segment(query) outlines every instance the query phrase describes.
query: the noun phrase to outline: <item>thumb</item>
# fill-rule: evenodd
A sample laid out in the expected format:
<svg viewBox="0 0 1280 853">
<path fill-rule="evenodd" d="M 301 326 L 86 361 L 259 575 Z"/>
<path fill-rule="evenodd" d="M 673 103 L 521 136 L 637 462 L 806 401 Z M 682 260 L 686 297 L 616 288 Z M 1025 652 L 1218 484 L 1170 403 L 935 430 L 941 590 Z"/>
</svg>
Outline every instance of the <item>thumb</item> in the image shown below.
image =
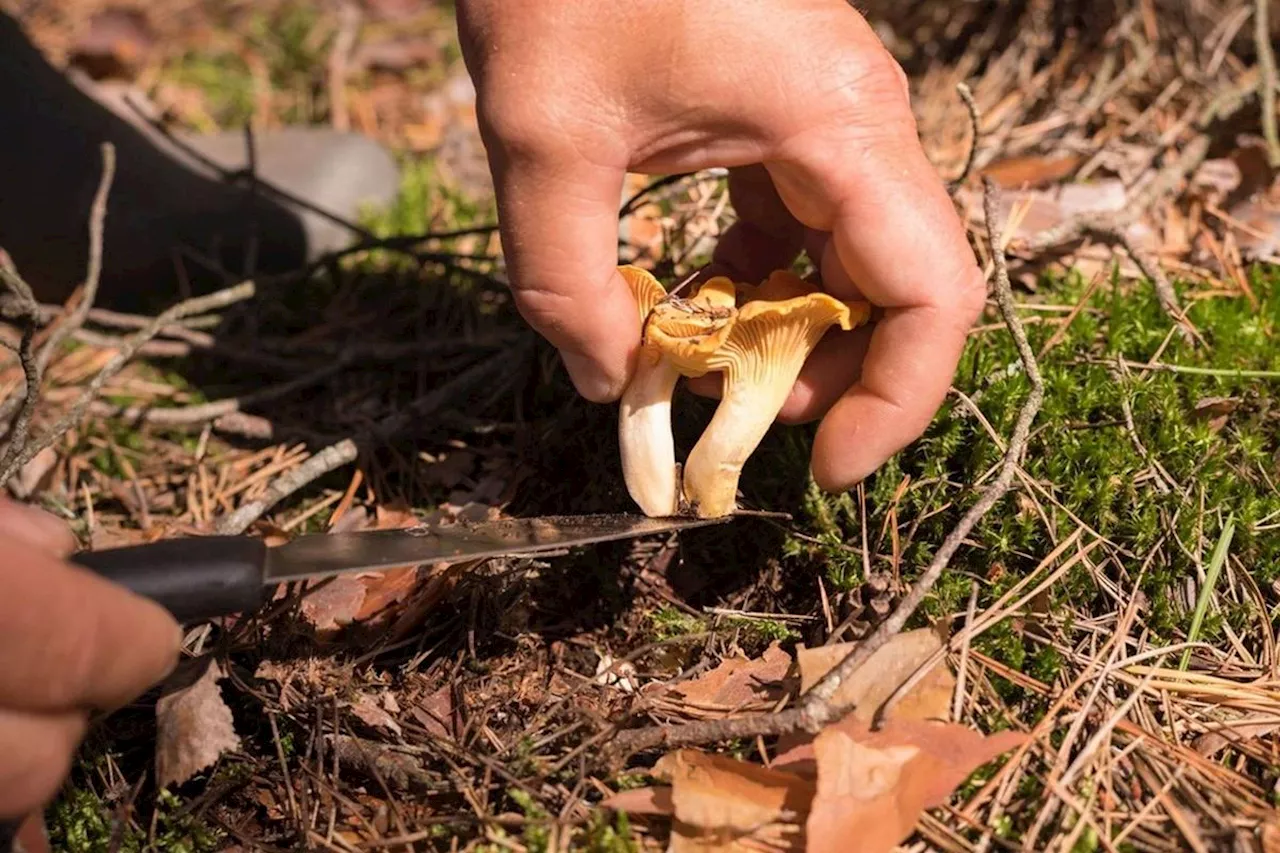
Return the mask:
<svg viewBox="0 0 1280 853">
<path fill-rule="evenodd" d="M 577 391 L 590 401 L 604 403 L 618 399 L 626 385 L 640 337 L 641 324 L 635 300 L 618 270 L 618 207 L 626 170 L 593 163 L 573 152 L 522 151 L 513 156 L 491 157 L 504 253 L 516 307 L 527 322 L 558 349 Z"/>
</svg>

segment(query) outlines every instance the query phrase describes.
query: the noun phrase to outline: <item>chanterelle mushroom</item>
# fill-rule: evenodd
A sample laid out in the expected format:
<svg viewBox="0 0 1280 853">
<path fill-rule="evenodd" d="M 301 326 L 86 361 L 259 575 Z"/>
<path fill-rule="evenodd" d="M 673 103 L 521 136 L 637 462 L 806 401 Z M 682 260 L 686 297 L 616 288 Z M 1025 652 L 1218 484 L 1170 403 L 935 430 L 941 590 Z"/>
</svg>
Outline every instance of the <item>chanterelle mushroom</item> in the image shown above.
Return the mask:
<svg viewBox="0 0 1280 853">
<path fill-rule="evenodd" d="M 843 302 L 819 291 L 793 274 L 780 270 L 758 287 L 742 286 L 747 302 L 736 309 L 736 318 L 728 327 L 723 343 L 704 360 L 706 369 L 725 371 L 722 398 L 713 418 L 688 457 L 683 474 L 683 495 L 699 517 L 717 517 L 734 512 L 741 467 L 759 444 L 785 402 L 809 354 L 833 324 L 847 331 L 869 318 L 870 305 L 864 302 Z M 663 353 L 670 354 L 675 348 L 662 347 Z"/>
<path fill-rule="evenodd" d="M 634 375 L 620 401 L 618 435 L 624 479 L 631 497 L 647 516 L 672 516 L 680 510 L 680 471 L 675 459 L 671 420 L 671 399 L 680 374 L 693 375 L 699 352 L 712 353 L 724 342 L 732 318 L 735 298 L 732 282 L 705 283 L 691 299 L 663 301 L 668 293 L 648 271 L 629 265 L 618 268 L 632 290 L 645 334 Z M 659 337 L 669 348 L 670 355 L 652 341 Z"/>
</svg>

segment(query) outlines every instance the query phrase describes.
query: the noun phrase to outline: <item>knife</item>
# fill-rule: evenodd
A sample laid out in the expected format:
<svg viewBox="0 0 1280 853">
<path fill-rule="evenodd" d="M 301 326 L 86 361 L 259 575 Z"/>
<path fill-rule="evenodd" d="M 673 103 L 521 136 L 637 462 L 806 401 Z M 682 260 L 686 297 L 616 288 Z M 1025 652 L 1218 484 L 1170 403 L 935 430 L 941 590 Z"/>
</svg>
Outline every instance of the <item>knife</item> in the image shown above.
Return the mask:
<svg viewBox="0 0 1280 853">
<path fill-rule="evenodd" d="M 503 519 L 483 522 L 449 522 L 402 529 L 301 536 L 281 545 L 269 547 L 260 538 L 249 536 L 198 536 L 75 554 L 70 560 L 163 605 L 180 622 L 197 621 L 256 610 L 266 601 L 269 590 L 281 583 L 418 564 L 437 564 L 504 556 L 539 556 L 575 547 L 709 526 L 735 517 L 707 519 L 678 517 L 654 518 L 624 513 Z"/>
</svg>

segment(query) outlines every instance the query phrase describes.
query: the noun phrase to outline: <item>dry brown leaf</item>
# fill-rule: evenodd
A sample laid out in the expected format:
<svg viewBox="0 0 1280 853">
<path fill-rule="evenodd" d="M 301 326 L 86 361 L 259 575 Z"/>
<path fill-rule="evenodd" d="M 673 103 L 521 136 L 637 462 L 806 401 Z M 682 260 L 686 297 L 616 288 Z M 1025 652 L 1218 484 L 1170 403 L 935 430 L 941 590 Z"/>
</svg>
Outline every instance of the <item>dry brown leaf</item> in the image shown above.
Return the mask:
<svg viewBox="0 0 1280 853">
<path fill-rule="evenodd" d="M 727 658 L 716 667 L 699 677 L 673 687 L 672 692 L 678 694 L 688 703 L 704 709 L 735 710 L 758 703 L 776 701 L 780 693 L 779 683 L 785 677 L 791 662 L 790 656 L 775 641 L 760 658 L 752 659 L 741 657 Z"/>
<path fill-rule="evenodd" d="M 1262 848 L 1262 853 L 1280 853 L 1280 818 L 1271 821 L 1263 826 L 1260 832 L 1260 837 Z"/>
<path fill-rule="evenodd" d="M 451 686 L 446 684 L 426 696 L 417 704 L 410 709 L 410 713 L 423 727 L 428 733 L 438 737 L 449 739 L 454 738 L 454 706 Z"/>
<path fill-rule="evenodd" d="M 1264 714 L 1254 714 L 1232 722 L 1229 726 L 1205 733 L 1196 739 L 1193 745 L 1195 751 L 1206 757 L 1212 757 L 1231 744 L 1265 738 L 1280 729 L 1280 723 L 1274 722 L 1274 715 Z"/>
<path fill-rule="evenodd" d="M 372 728 L 392 733 L 397 736 L 401 736 L 403 731 L 400 725 L 385 708 L 385 703 L 369 694 L 361 694 L 357 700 L 351 703 L 350 708 L 351 714 Z"/>
<path fill-rule="evenodd" d="M 1083 158 L 1075 153 L 1066 155 L 1013 157 L 999 160 L 982 170 L 982 174 L 993 179 L 1001 188 L 1009 190 L 1048 186 L 1067 177 L 1083 163 Z"/>
<path fill-rule="evenodd" d="M 672 797 L 672 788 L 668 786 L 654 786 L 650 787 L 620 792 L 602 801 L 601 807 L 620 812 L 625 812 L 629 815 L 661 815 L 670 816 L 674 814 L 674 803 Z"/>
<path fill-rule="evenodd" d="M 15 498 L 24 500 L 47 485 L 47 479 L 58 463 L 58 455 L 53 447 L 46 447 L 36 454 L 32 459 L 22 466 L 16 476 L 11 479 L 8 485 Z"/>
<path fill-rule="evenodd" d="M 812 782 L 790 773 L 695 750 L 681 750 L 664 756 L 655 767 L 655 775 L 670 781 L 674 820 L 670 853 L 692 853 L 696 851 L 747 851 L 804 849 L 802 821 L 816 790 Z"/>
<path fill-rule="evenodd" d="M 231 711 L 223 699 L 218 683 L 225 675 L 221 667 L 215 660 L 194 661 L 170 682 L 177 686 L 157 701 L 156 709 L 157 729 L 156 764 L 157 783 L 161 788 L 173 783 L 182 784 L 215 762 L 224 754 L 240 749 L 240 740 L 235 730 Z"/>
<path fill-rule="evenodd" d="M 854 718 L 870 722 L 879 709 L 919 667 L 942 648 L 943 640 L 934 629 L 925 628 L 899 634 L 878 650 L 843 684 L 832 700 L 837 705 L 854 704 Z M 886 719 L 948 719 L 956 680 L 942 659 L 886 712 Z M 801 677 L 801 692 L 807 691 L 856 648 L 856 643 L 797 649 L 797 662 Z"/>
<path fill-rule="evenodd" d="M 872 733 L 865 723 L 851 716 L 817 734 L 812 747 L 817 765 L 817 789 L 806 823 L 809 853 L 887 853 L 910 836 L 923 811 L 944 804 L 955 788 L 979 767 L 1026 740 L 1025 734 L 1007 731 L 988 737 L 959 724 L 901 720 L 887 723 L 883 728 Z"/>
</svg>

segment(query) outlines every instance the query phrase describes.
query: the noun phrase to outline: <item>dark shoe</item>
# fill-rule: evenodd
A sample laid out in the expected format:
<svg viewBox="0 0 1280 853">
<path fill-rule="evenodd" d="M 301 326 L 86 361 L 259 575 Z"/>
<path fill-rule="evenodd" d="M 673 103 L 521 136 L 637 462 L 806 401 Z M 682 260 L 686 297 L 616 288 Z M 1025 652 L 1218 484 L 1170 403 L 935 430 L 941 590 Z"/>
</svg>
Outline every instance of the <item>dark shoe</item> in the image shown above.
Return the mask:
<svg viewBox="0 0 1280 853">
<path fill-rule="evenodd" d="M 83 281 L 87 261 L 89 208 L 102 171 L 100 144 L 109 140 L 116 148 L 118 165 L 108 207 L 100 304 L 125 309 L 170 302 L 183 292 L 207 290 L 249 273 L 287 273 L 326 252 L 346 246 L 359 235 L 338 221 L 357 219 L 363 207 L 390 204 L 398 188 L 398 172 L 392 156 L 372 139 L 320 129 L 301 128 L 258 134 L 254 140 L 257 177 L 308 203 L 296 204 L 242 181 L 227 181 L 205 158 L 224 170 L 246 170 L 251 162 L 243 133 L 177 137 L 177 144 L 141 121 L 129 121 L 95 98 L 91 84 L 77 85 L 46 62 L 13 19 L 0 14 L 0 243 L 45 302 L 62 300 Z M 311 205 L 333 216 L 306 209 Z"/>
</svg>

